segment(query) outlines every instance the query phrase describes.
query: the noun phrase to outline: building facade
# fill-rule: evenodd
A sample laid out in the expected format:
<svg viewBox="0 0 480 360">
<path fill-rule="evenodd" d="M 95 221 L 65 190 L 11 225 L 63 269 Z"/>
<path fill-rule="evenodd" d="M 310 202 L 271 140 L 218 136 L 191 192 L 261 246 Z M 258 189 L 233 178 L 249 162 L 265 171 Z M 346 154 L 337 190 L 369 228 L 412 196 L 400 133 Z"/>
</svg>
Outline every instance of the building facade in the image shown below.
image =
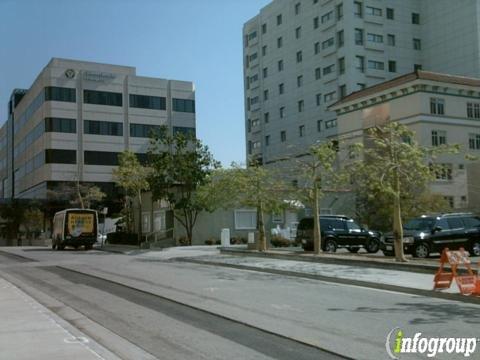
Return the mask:
<svg viewBox="0 0 480 360">
<path fill-rule="evenodd" d="M 337 137 L 337 114 L 327 109 L 330 105 L 351 93 L 419 69 L 480 78 L 480 3 L 476 0 L 464 0 L 460 2 L 445 0 L 274 0 L 244 25 L 243 32 L 244 52 L 245 118 L 247 158 L 254 158 L 265 164 L 275 164 L 288 157 L 301 155 L 309 145 L 317 141 Z"/>
<path fill-rule="evenodd" d="M 144 159 L 148 150 L 150 132 L 162 126 L 167 126 L 170 132 L 195 133 L 195 89 L 193 83 L 189 82 L 137 76 L 135 67 L 53 58 L 40 73 L 28 90 L 14 90 L 9 105 L 8 119 L 0 130 L 0 169 L 1 183 L 0 194 L 2 198 L 47 199 L 50 191 L 60 184 L 77 181 L 113 188 L 112 171 L 118 163 L 118 154 L 127 149 L 137 153 L 140 160 Z"/>
<path fill-rule="evenodd" d="M 366 130 L 375 126 L 380 126 L 390 121 L 396 121 L 405 125 L 413 131 L 416 140 L 420 145 L 431 148 L 447 145 L 460 145 L 460 151 L 456 154 L 445 154 L 438 156 L 435 162 L 442 165 L 442 170 L 435 172 L 436 180 L 429 185 L 432 193 L 443 195 L 453 209 L 476 211 L 480 211 L 480 187 L 477 182 L 480 170 L 480 79 L 469 78 L 422 71 L 417 71 L 368 88 L 345 97 L 329 108 L 337 113 L 338 135 L 340 146 L 340 156 L 347 159 L 350 146 L 355 143 L 364 143 Z M 473 155 L 466 158 L 466 154 Z"/>
</svg>

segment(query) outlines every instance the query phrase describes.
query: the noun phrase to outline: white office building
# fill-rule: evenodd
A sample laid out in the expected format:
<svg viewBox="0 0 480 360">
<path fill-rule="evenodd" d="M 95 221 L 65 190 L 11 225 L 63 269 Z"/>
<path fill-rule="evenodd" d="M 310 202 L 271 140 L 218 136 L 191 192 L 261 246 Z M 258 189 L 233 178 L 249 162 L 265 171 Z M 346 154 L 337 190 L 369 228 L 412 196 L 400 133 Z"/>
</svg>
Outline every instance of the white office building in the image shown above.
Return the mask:
<svg viewBox="0 0 480 360">
<path fill-rule="evenodd" d="M 264 164 L 274 164 L 287 157 L 304 153 L 306 147 L 316 141 L 337 136 L 337 118 L 335 112 L 329 111 L 329 106 L 351 93 L 411 72 L 417 69 L 480 78 L 480 2 L 476 0 L 451 1 L 446 0 L 274 0 L 243 26 L 244 52 L 245 113 L 247 156 L 258 159 Z"/>
<path fill-rule="evenodd" d="M 53 58 L 40 73 L 28 90 L 14 90 L 9 104 L 8 119 L 0 130 L 0 175 L 1 179 L 0 198 L 46 199 L 51 189 L 64 182 L 77 181 L 96 184 L 105 189 L 114 189 L 112 171 L 118 163 L 117 155 L 126 149 L 134 151 L 142 161 L 147 151 L 151 131 L 165 124 L 171 133 L 180 132 L 195 133 L 195 91 L 193 83 L 189 82 L 138 76 L 134 67 Z"/>
</svg>

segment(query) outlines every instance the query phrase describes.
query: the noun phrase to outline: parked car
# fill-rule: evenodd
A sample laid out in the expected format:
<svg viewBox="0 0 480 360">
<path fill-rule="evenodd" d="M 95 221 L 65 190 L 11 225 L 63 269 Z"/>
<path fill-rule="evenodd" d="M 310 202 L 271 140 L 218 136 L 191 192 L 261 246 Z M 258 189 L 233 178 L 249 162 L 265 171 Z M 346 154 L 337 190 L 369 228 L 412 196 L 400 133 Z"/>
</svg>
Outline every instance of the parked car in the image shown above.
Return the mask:
<svg viewBox="0 0 480 360">
<path fill-rule="evenodd" d="M 462 247 L 470 252 L 474 256 L 480 256 L 480 217 L 474 215 L 470 213 L 448 213 L 450 214 L 432 215 L 424 215 L 420 217 L 412 219 L 404 225 L 404 234 L 403 241 L 405 253 L 411 254 L 415 257 L 422 258 L 426 258 L 432 253 L 441 253 L 445 247 L 454 250 Z M 390 256 L 394 255 L 393 233 L 387 233 L 382 241 L 381 248 L 385 255 Z"/>
<path fill-rule="evenodd" d="M 322 215 L 320 218 L 320 225 L 322 241 L 322 250 L 328 252 L 335 252 L 340 247 L 347 248 L 350 252 L 354 253 L 358 252 L 360 248 L 364 248 L 370 253 L 374 253 L 378 251 L 380 247 L 380 233 L 375 231 L 369 231 L 360 226 L 352 219 L 346 216 L 340 215 Z M 313 250 L 313 217 L 308 217 L 300 220 L 297 229 L 296 244 L 301 244 L 304 250 Z"/>
</svg>

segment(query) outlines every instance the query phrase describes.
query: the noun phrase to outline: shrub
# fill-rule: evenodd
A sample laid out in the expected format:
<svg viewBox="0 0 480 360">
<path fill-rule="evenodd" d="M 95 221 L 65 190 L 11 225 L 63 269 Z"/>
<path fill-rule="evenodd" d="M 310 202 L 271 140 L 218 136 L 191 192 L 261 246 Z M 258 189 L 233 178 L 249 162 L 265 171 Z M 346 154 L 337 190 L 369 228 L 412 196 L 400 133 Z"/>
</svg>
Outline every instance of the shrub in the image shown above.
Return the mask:
<svg viewBox="0 0 480 360">
<path fill-rule="evenodd" d="M 247 239 L 243 237 L 232 237 L 230 240 L 230 242 L 232 245 L 245 244 L 247 243 Z"/>
<path fill-rule="evenodd" d="M 279 235 L 272 235 L 271 239 L 270 243 L 271 241 L 272 246 L 277 247 L 287 247 L 291 244 L 289 240 Z"/>
<path fill-rule="evenodd" d="M 219 240 L 214 237 L 212 237 L 208 239 L 205 242 L 206 245 L 213 245 L 220 244 L 220 240 Z"/>
<path fill-rule="evenodd" d="M 177 242 L 178 246 L 186 246 L 190 245 L 187 237 L 186 236 L 182 236 L 178 238 L 177 237 Z"/>
</svg>

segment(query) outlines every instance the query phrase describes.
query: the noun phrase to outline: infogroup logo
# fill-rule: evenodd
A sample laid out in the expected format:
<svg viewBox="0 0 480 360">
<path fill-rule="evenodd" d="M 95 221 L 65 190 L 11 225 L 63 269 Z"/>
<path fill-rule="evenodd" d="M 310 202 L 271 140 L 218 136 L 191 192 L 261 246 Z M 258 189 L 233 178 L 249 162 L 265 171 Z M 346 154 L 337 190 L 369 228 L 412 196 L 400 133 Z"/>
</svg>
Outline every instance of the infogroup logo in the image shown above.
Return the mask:
<svg viewBox="0 0 480 360">
<path fill-rule="evenodd" d="M 480 339 L 474 338 L 454 338 L 422 337 L 422 333 L 418 332 L 412 337 L 406 337 L 403 331 L 398 326 L 388 333 L 385 344 L 387 352 L 391 359 L 399 360 L 402 354 L 426 354 L 426 357 L 433 358 L 442 353 L 462 355 L 465 357 L 470 357 L 475 351 L 477 346 L 477 342 L 480 342 Z"/>
</svg>

